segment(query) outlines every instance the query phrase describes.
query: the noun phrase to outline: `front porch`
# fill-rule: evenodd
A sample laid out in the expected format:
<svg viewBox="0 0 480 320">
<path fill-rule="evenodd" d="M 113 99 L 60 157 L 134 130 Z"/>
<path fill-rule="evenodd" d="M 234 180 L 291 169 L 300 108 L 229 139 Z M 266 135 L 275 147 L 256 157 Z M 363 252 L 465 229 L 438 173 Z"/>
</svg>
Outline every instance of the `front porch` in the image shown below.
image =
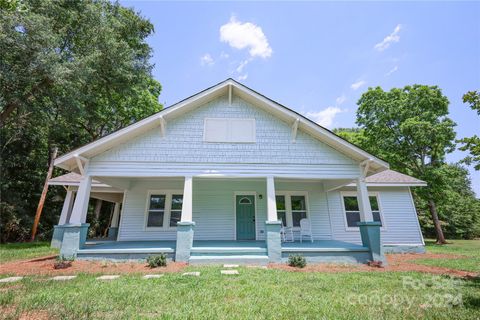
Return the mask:
<svg viewBox="0 0 480 320">
<path fill-rule="evenodd" d="M 269 263 L 267 245 L 265 241 L 227 241 L 197 240 L 193 242 L 188 263 L 193 264 L 237 263 L 244 264 L 265 264 Z M 77 259 L 100 260 L 135 260 L 144 259 L 150 255 L 165 253 L 171 260 L 175 260 L 176 241 L 114 241 L 94 240 L 85 242 L 85 246 L 77 251 Z M 301 254 L 312 262 L 339 262 L 364 263 L 369 260 L 369 248 L 351 243 L 334 240 L 316 240 L 312 242 L 287 242 L 281 244 L 282 261 L 286 261 L 291 254 Z"/>
</svg>

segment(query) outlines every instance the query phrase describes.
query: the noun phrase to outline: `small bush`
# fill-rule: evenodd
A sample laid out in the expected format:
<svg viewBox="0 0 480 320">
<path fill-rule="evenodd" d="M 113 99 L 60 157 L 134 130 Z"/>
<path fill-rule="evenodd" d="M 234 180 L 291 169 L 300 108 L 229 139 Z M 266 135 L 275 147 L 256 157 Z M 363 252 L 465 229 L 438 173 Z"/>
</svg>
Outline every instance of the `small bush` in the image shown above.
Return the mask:
<svg viewBox="0 0 480 320">
<path fill-rule="evenodd" d="M 306 265 L 306 259 L 301 255 L 290 255 L 288 259 L 288 265 L 294 267 L 300 268 L 304 268 Z"/>
<path fill-rule="evenodd" d="M 66 258 L 62 256 L 59 256 L 54 263 L 53 267 L 55 268 L 53 269 L 65 269 L 71 267 L 72 265 L 73 258 Z"/>
<path fill-rule="evenodd" d="M 165 267 L 167 264 L 167 259 L 166 255 L 162 253 L 163 254 L 151 256 L 150 255 L 147 259 L 147 263 L 150 268 L 163 267 Z"/>
</svg>

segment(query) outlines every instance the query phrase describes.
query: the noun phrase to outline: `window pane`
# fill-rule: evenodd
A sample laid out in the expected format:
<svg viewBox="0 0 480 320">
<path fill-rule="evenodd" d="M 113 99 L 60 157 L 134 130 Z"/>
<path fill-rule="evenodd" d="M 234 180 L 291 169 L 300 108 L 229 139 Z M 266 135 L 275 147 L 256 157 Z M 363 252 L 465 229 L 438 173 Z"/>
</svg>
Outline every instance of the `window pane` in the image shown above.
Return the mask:
<svg viewBox="0 0 480 320">
<path fill-rule="evenodd" d="M 171 209 L 174 210 L 180 210 L 182 209 L 183 199 L 183 195 L 172 195 L 172 200 Z"/>
<path fill-rule="evenodd" d="M 292 212 L 293 226 L 295 227 L 299 227 L 300 225 L 300 220 L 306 218 L 306 212 L 304 211 L 300 212 L 296 211 L 298 212 Z M 293 200 L 292 201 L 293 203 Z"/>
<path fill-rule="evenodd" d="M 292 196 L 291 199 L 291 209 L 294 210 L 302 211 L 306 210 L 305 199 L 305 197 L 303 196 Z"/>
<path fill-rule="evenodd" d="M 150 198 L 150 207 L 149 205 L 150 210 L 164 210 L 165 208 L 165 200 L 166 196 L 164 195 L 151 195 Z"/>
<path fill-rule="evenodd" d="M 356 196 L 345 196 L 344 199 L 345 210 L 348 211 L 359 211 L 358 203 L 357 198 Z"/>
<path fill-rule="evenodd" d="M 172 211 L 174 210 L 171 211 L 170 222 L 170 227 L 176 227 L 178 222 L 180 221 L 181 217 L 181 211 L 179 210 Z"/>
<path fill-rule="evenodd" d="M 377 198 L 376 196 L 370 196 L 369 198 L 372 211 L 379 211 L 379 208 Z"/>
<path fill-rule="evenodd" d="M 147 227 L 161 227 L 163 226 L 163 222 L 164 212 L 162 211 L 150 211 L 148 217 Z"/>
<path fill-rule="evenodd" d="M 285 204 L 285 196 L 276 196 L 276 202 L 277 210 L 284 210 L 286 209 Z"/>
<path fill-rule="evenodd" d="M 359 212 L 348 212 L 346 213 L 347 223 L 348 227 L 358 227 L 358 224 L 356 223 L 360 222 L 360 216 Z"/>
<path fill-rule="evenodd" d="M 381 222 L 380 213 L 379 211 L 372 211 L 372 213 L 374 221 L 376 221 Z"/>
<path fill-rule="evenodd" d="M 277 211 L 277 219 L 282 221 L 282 225 L 285 226 L 287 225 L 286 218 L 286 212 L 284 211 L 280 211 L 282 212 Z"/>
</svg>

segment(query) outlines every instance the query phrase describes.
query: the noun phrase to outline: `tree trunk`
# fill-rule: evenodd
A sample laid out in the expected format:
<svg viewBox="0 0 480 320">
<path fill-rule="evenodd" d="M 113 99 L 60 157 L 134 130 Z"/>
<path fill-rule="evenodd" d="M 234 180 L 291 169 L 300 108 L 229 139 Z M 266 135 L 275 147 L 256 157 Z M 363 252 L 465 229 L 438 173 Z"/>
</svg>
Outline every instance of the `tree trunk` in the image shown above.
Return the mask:
<svg viewBox="0 0 480 320">
<path fill-rule="evenodd" d="M 429 211 L 430 211 L 434 225 L 436 233 L 436 244 L 438 244 L 442 245 L 447 243 L 444 236 L 438 216 L 436 207 L 435 202 L 431 199 L 429 199 L 428 202 Z"/>
<path fill-rule="evenodd" d="M 57 155 L 58 149 L 57 147 L 54 147 L 50 154 L 49 165 L 47 174 L 42 192 L 37 209 L 33 226 L 32 228 L 31 241 L 34 241 L 36 235 L 39 222 L 48 190 L 48 183 L 52 175 L 54 161 Z"/>
</svg>

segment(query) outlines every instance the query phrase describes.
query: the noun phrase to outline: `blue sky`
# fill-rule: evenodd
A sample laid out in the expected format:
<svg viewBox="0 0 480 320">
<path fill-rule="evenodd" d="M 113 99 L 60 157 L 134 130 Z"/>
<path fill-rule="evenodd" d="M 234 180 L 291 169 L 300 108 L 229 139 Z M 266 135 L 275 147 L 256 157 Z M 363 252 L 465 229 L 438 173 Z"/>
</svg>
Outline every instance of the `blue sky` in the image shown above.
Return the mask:
<svg viewBox="0 0 480 320">
<path fill-rule="evenodd" d="M 440 86 L 450 101 L 450 116 L 458 125 L 456 129 L 458 138 L 480 134 L 480 118 L 460 100 L 466 91 L 480 88 L 480 2 L 352 2 L 243 2 L 184 2 L 120 1 L 123 5 L 134 8 L 154 24 L 156 33 L 148 39 L 153 49 L 154 76 L 164 87 L 159 100 L 167 106 L 225 79 L 231 77 L 330 128 L 355 126 L 356 101 L 369 86 L 380 86 L 386 90 L 415 83 Z M 480 196 L 480 172 L 470 169 L 474 190 Z M 449 161 L 457 161 L 464 157 L 464 153 L 457 151 L 447 157 Z"/>
</svg>

